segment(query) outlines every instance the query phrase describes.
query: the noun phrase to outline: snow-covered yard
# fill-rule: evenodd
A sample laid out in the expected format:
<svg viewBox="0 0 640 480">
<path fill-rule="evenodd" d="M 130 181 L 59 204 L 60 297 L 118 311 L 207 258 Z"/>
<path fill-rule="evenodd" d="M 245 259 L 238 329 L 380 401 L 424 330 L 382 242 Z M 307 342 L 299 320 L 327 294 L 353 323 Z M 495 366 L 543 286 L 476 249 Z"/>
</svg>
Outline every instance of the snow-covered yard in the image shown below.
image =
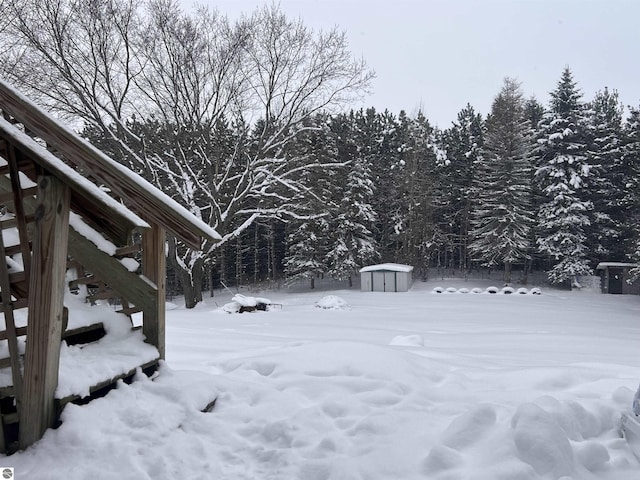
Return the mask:
<svg viewBox="0 0 640 480">
<path fill-rule="evenodd" d="M 264 312 L 229 314 L 220 309 L 232 295 L 219 295 L 190 311 L 179 306 L 167 311 L 167 363 L 154 381 L 141 379 L 85 406 L 66 406 L 63 425 L 27 451 L 0 459 L 0 465 L 16 467 L 16 479 L 229 479 L 299 479 L 304 480 L 355 479 L 449 479 L 524 480 L 532 479 L 617 480 L 638 479 L 640 464 L 617 433 L 621 413 L 628 410 L 640 378 L 640 296 L 604 296 L 592 291 L 566 292 L 542 289 L 542 295 L 433 294 L 434 287 L 488 287 L 489 282 L 417 282 L 409 293 L 362 293 L 358 291 L 260 292 L 283 307 Z M 217 401 L 211 413 L 200 412 L 217 396 Z M 333 298 L 322 302 L 324 295 L 334 295 L 348 304 Z"/>
</svg>

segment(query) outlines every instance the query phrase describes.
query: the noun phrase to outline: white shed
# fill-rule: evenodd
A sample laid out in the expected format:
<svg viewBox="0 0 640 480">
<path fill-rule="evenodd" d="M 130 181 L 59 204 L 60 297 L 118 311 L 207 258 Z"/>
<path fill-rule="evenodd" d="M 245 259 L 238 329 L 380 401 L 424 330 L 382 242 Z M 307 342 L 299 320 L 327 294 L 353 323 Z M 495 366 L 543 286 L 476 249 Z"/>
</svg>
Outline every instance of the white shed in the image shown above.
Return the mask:
<svg viewBox="0 0 640 480">
<path fill-rule="evenodd" d="M 386 264 L 372 265 L 360 269 L 361 285 L 361 291 L 396 292 L 407 292 L 411 286 L 413 266 L 393 263 L 384 263 Z"/>
</svg>

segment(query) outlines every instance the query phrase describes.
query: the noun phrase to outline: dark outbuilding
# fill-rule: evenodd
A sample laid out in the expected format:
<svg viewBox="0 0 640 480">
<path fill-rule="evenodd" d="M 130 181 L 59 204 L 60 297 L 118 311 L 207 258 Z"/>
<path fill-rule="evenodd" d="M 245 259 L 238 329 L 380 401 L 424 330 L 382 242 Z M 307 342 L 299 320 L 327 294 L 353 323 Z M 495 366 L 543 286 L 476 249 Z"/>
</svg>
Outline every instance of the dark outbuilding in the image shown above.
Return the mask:
<svg viewBox="0 0 640 480">
<path fill-rule="evenodd" d="M 629 283 L 630 278 L 629 271 L 639 265 L 633 263 L 613 262 L 602 262 L 597 265 L 596 269 L 599 273 L 601 278 L 601 287 L 602 293 L 617 294 L 640 294 L 640 280 Z"/>
</svg>

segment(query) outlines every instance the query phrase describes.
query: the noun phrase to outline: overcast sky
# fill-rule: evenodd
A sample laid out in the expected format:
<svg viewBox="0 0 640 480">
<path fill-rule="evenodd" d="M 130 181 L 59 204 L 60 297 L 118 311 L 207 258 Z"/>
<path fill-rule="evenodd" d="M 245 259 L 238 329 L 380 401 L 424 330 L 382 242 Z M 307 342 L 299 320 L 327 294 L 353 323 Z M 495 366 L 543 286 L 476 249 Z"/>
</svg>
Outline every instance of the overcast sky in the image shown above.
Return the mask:
<svg viewBox="0 0 640 480">
<path fill-rule="evenodd" d="M 570 66 L 586 100 L 606 86 L 617 89 L 624 105 L 640 106 L 640 0 L 280 0 L 280 8 L 289 15 L 302 18 L 305 24 L 315 29 L 326 29 L 337 26 L 347 33 L 353 55 L 363 58 L 376 73 L 372 94 L 358 108 L 372 106 L 379 110 L 388 109 L 396 114 L 402 109 L 413 115 L 420 107 L 433 124 L 447 128 L 468 101 L 481 114 L 487 114 L 505 76 L 518 78 L 527 97 L 533 95 L 545 105 L 565 66 Z M 211 5 L 232 18 L 253 11 L 258 4 L 271 3 L 258 0 L 201 0 L 196 3 Z M 192 0 L 183 0 L 185 7 L 192 4 Z"/>
</svg>

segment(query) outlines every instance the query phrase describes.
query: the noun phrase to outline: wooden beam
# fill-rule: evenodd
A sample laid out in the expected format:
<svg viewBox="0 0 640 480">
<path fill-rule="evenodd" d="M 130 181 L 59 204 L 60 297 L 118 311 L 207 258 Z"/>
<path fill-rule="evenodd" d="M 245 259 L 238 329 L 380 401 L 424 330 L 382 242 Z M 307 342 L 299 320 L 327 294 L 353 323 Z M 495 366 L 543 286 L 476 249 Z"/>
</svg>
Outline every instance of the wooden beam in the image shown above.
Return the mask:
<svg viewBox="0 0 640 480">
<path fill-rule="evenodd" d="M 165 322 L 166 270 L 166 255 L 165 251 L 166 235 L 165 229 L 157 225 L 152 225 L 151 229 L 144 232 L 142 241 L 143 249 L 143 259 L 142 263 L 143 275 L 155 284 L 157 288 L 153 306 L 143 309 L 143 332 L 147 342 L 153 345 L 158 349 L 161 359 L 165 359 Z"/>
<path fill-rule="evenodd" d="M 26 127 L 60 152 L 66 160 L 83 169 L 98 181 L 104 183 L 134 211 L 178 236 L 191 248 L 200 249 L 203 237 L 216 242 L 221 238 L 214 230 L 141 177 L 132 174 L 130 170 L 114 161 L 92 145 L 61 125 L 4 81 L 0 80 L 0 107 L 22 123 Z"/>
<path fill-rule="evenodd" d="M 107 195 L 92 183 L 31 139 L 17 136 L 11 139 L 11 148 L 15 153 L 15 158 L 19 165 L 35 163 L 50 174 L 55 176 L 69 185 L 72 191 L 71 198 L 71 203 L 73 210 L 83 215 L 90 213 L 94 223 L 102 225 L 102 229 L 108 232 L 113 232 L 114 238 L 126 240 L 131 231 L 137 228 L 145 228 L 149 225 L 136 215 L 123 209 L 118 203 Z M 0 120 L 0 135 L 11 135 L 13 127 Z M 36 171 L 25 172 L 20 168 L 33 181 L 37 180 Z"/>
<path fill-rule="evenodd" d="M 117 259 L 100 250 L 89 240 L 77 232 L 73 228 L 68 228 L 68 254 L 82 265 L 90 266 L 92 274 L 107 284 L 119 294 L 133 304 L 143 309 L 155 309 L 156 289 L 138 275 L 130 271 Z M 23 202 L 27 215 L 36 209 L 36 198 L 24 198 Z M 8 191 L 11 187 L 8 178 L 0 176 L 0 191 Z M 10 280 L 14 282 L 19 280 L 18 276 L 25 274 L 22 272 L 10 274 Z M 82 278 L 77 281 L 82 283 Z"/>
<path fill-rule="evenodd" d="M 63 322 L 63 307 L 68 244 L 70 189 L 54 176 L 42 176 L 38 182 L 38 202 L 34 232 L 28 319 L 22 406 L 20 417 L 19 446 L 23 449 L 35 443 L 56 420 L 55 393 L 58 383 L 59 360 Z"/>
<path fill-rule="evenodd" d="M 120 296 L 125 298 L 132 303 L 144 309 L 154 308 L 156 289 L 138 275 L 127 270 L 125 266 L 117 259 L 98 249 L 94 244 L 70 227 L 69 232 L 69 255 L 81 264 L 86 266 L 95 276 L 108 285 Z"/>
</svg>

